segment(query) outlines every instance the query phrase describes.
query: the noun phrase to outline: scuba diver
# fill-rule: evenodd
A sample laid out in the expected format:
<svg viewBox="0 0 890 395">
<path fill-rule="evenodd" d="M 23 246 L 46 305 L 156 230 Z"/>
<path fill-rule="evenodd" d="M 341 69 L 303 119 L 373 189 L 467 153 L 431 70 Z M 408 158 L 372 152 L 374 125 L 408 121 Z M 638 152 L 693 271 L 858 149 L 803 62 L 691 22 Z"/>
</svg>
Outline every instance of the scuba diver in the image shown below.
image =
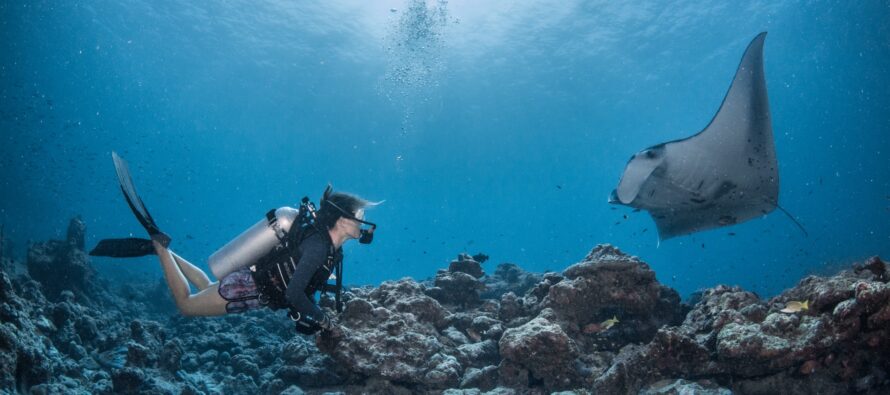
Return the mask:
<svg viewBox="0 0 890 395">
<path fill-rule="evenodd" d="M 212 283 L 205 272 L 169 249 L 171 238 L 159 229 L 136 192 L 126 162 L 113 151 L 112 156 L 125 199 L 138 220 L 149 234 L 150 239 L 132 238 L 101 240 L 89 255 L 116 257 L 134 257 L 155 254 L 159 257 L 165 278 L 180 313 L 186 316 L 215 316 L 261 308 L 286 309 L 298 332 L 308 334 L 335 329 L 335 325 L 314 301 L 316 292 L 334 292 L 337 312 L 342 312 L 342 245 L 352 239 L 358 239 L 361 244 L 370 244 L 377 225 L 364 220 L 364 209 L 375 204 L 352 194 L 333 191 L 329 184 L 325 190 L 318 211 L 308 197 L 304 197 L 298 209 L 287 207 L 270 210 L 265 218 L 215 252 L 208 260 L 211 271 L 221 281 Z M 189 282 L 199 290 L 192 295 Z M 329 279 L 335 279 L 335 284 L 329 284 Z"/>
</svg>

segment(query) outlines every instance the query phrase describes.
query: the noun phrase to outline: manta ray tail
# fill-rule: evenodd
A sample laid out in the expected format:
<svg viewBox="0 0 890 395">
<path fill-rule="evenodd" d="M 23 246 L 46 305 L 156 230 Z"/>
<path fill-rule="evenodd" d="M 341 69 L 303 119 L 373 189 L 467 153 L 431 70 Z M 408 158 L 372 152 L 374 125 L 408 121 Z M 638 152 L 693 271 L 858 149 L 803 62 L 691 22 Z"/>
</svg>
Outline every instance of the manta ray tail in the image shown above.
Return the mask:
<svg viewBox="0 0 890 395">
<path fill-rule="evenodd" d="M 808 233 L 802 224 L 790 213 L 782 207 L 776 203 L 775 207 L 779 209 L 792 221 L 793 221 L 796 226 L 804 233 L 805 237 L 808 237 Z"/>
</svg>

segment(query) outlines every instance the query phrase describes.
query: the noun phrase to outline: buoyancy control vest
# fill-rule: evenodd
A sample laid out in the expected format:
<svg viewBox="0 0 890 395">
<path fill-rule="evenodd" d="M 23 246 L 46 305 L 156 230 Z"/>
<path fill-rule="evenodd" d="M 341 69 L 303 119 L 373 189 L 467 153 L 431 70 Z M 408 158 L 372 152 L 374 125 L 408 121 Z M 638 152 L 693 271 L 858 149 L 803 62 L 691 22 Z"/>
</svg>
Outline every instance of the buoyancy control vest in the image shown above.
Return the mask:
<svg viewBox="0 0 890 395">
<path fill-rule="evenodd" d="M 302 251 L 300 247 L 304 241 L 314 234 L 321 234 L 327 247 L 324 263 L 318 268 L 309 280 L 304 292 L 314 302 L 314 294 L 319 291 L 324 293 L 331 292 L 335 293 L 336 304 L 338 313 L 342 310 L 341 294 L 342 286 L 342 254 L 340 250 L 335 249 L 326 234 L 311 225 L 307 225 L 302 228 L 288 234 L 288 238 L 256 263 L 250 267 L 251 273 L 257 286 L 260 296 L 260 303 L 273 309 L 292 308 L 286 297 L 288 285 L 296 270 L 302 256 Z M 335 278 L 335 284 L 329 284 L 330 278 Z"/>
<path fill-rule="evenodd" d="M 269 210 L 264 219 L 260 221 L 212 254 L 208 261 L 212 273 L 219 278 L 242 268 L 250 267 L 260 293 L 260 302 L 274 309 L 289 307 L 285 297 L 287 285 L 300 259 L 300 243 L 314 232 L 320 232 L 316 227 L 316 206 L 305 196 L 298 209 L 287 207 Z M 316 291 L 331 292 L 335 294 L 337 312 L 342 311 L 342 256 L 330 246 L 326 263 L 314 274 L 306 291 L 311 300 Z M 333 272 L 336 277 L 336 283 L 332 285 L 327 282 Z"/>
</svg>

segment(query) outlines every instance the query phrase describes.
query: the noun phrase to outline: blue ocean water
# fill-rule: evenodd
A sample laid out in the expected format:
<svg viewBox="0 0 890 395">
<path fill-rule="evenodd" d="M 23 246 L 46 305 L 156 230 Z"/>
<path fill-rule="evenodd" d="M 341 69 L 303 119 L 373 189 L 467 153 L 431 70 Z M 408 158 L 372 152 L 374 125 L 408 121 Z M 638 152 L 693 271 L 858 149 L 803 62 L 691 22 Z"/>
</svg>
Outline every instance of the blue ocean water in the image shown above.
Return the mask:
<svg viewBox="0 0 890 395">
<path fill-rule="evenodd" d="M 0 222 L 21 257 L 28 241 L 63 237 L 68 219 L 80 214 L 88 225 L 88 245 L 106 237 L 143 236 L 119 191 L 109 153 L 116 151 L 129 161 L 138 190 L 162 229 L 174 237 L 173 249 L 202 266 L 211 253 L 260 219 L 269 208 L 296 204 L 305 194 L 317 201 L 326 184 L 384 203 L 366 213 L 379 227 L 374 244 L 346 246 L 345 282 L 372 285 L 391 278 L 432 276 L 459 252 L 488 254 L 487 270 L 508 261 L 533 271 L 560 270 L 582 258 L 597 243 L 611 243 L 651 264 L 661 281 L 685 294 L 718 284 L 737 284 L 766 296 L 793 285 L 805 274 L 830 272 L 870 255 L 890 256 L 890 73 L 890 7 L 886 1 L 619 2 L 613 1 L 399 1 L 228 2 L 128 1 L 52 2 L 11 0 L 0 5 Z M 779 211 L 739 225 L 658 242 L 654 224 L 646 213 L 606 203 L 630 156 L 646 146 L 692 135 L 705 126 L 719 107 L 748 41 L 766 30 L 765 67 L 780 171 L 780 203 L 808 229 L 807 238 Z M 148 282 L 162 275 L 155 258 L 125 261 L 93 260 L 108 277 Z"/>
</svg>

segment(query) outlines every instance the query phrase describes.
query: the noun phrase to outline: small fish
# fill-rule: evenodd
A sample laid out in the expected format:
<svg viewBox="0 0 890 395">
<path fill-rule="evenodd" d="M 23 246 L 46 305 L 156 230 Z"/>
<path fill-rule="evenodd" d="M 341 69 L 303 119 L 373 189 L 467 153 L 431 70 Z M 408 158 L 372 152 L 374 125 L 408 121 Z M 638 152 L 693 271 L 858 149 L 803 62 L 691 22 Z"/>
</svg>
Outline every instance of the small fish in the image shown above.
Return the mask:
<svg viewBox="0 0 890 395">
<path fill-rule="evenodd" d="M 628 217 L 625 213 L 623 216 L 623 219 L 628 219 Z"/>
<path fill-rule="evenodd" d="M 631 211 L 633 212 L 638 212 L 642 209 L 637 208 L 633 210 Z"/>
<path fill-rule="evenodd" d="M 601 326 L 599 324 L 595 323 L 592 323 L 585 325 L 583 329 L 582 328 L 583 333 L 587 334 L 591 334 L 600 332 L 603 330 Z"/>
<path fill-rule="evenodd" d="M 810 360 L 801 365 L 799 372 L 804 375 L 808 375 L 814 373 L 820 366 L 819 362 L 816 360 Z"/>
<path fill-rule="evenodd" d="M 557 190 L 558 189 L 562 189 L 562 186 L 560 185 L 556 185 Z"/>
<path fill-rule="evenodd" d="M 648 231 L 648 228 L 644 228 L 641 232 L 642 233 L 644 233 Z"/>
<path fill-rule="evenodd" d="M 734 236 L 737 234 L 734 232 L 729 232 L 728 235 L 730 236 Z"/>
<path fill-rule="evenodd" d="M 606 320 L 601 323 L 600 324 L 604 331 L 609 329 L 615 325 L 616 324 L 620 322 L 617 318 L 617 316 L 613 316 L 612 318 Z"/>
<path fill-rule="evenodd" d="M 785 308 L 779 311 L 785 313 L 795 313 L 803 311 L 807 311 L 809 308 L 808 304 L 808 300 L 802 301 L 804 302 L 798 301 L 791 301 L 786 304 Z"/>
</svg>

